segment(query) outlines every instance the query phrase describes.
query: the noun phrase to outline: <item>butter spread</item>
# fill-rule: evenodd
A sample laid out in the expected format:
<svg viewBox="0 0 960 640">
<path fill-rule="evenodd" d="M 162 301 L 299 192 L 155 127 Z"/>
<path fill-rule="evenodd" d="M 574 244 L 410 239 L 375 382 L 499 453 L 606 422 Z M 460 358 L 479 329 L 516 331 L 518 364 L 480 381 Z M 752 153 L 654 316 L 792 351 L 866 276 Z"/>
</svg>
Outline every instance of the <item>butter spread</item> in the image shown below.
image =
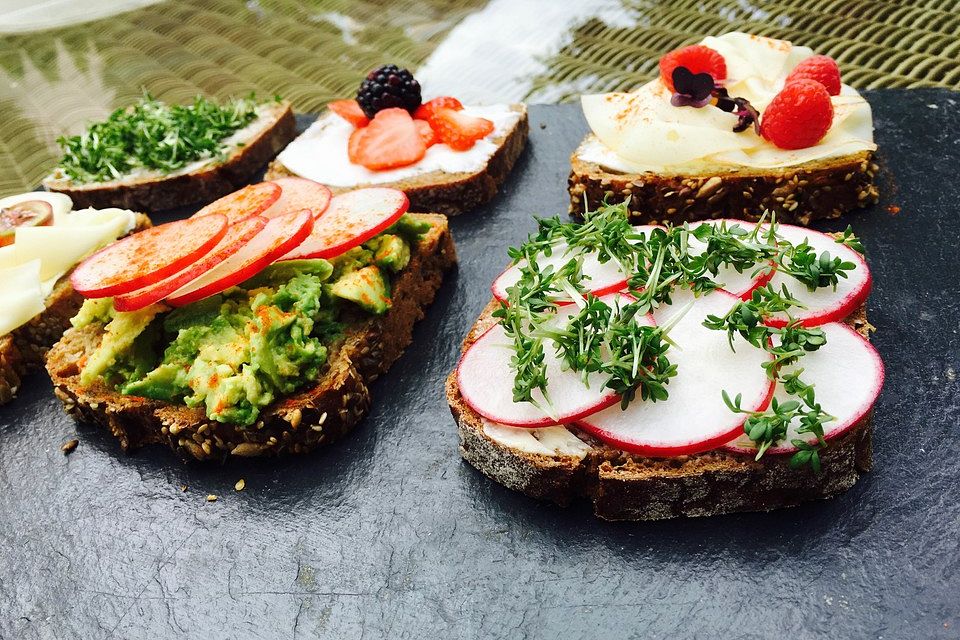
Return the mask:
<svg viewBox="0 0 960 640">
<path fill-rule="evenodd" d="M 405 180 L 436 171 L 447 173 L 475 173 L 483 170 L 499 147 L 492 141 L 505 134 L 517 123 L 521 114 L 505 104 L 484 106 L 468 106 L 463 109 L 465 114 L 488 119 L 494 123 L 494 131 L 467 151 L 457 151 L 442 143 L 431 146 L 420 161 L 412 165 L 389 170 L 373 171 L 349 161 L 346 145 L 355 127 L 346 120 L 331 112 L 320 118 L 278 155 L 278 161 L 295 174 L 327 185 L 345 187 L 370 184 L 381 184 Z"/>
<path fill-rule="evenodd" d="M 580 159 L 616 172 L 631 173 L 649 172 L 694 174 L 738 167 L 777 168 L 877 149 L 873 139 L 872 113 L 869 105 L 852 86 L 843 85 L 840 96 L 832 96 L 834 118 L 831 128 L 821 142 L 809 149 L 782 150 L 749 130 L 738 134 L 732 131 L 738 116 L 713 107 L 675 107 L 670 104 L 671 91 L 657 78 L 633 92 L 587 95 L 581 97 L 584 113 L 593 133 L 576 152 Z M 788 73 L 802 60 L 812 55 L 812 50 L 783 41 L 735 32 L 706 38 L 701 43 L 716 50 L 725 58 L 728 76 L 724 84 L 731 96 L 743 97 L 762 112 L 783 86 Z"/>
</svg>

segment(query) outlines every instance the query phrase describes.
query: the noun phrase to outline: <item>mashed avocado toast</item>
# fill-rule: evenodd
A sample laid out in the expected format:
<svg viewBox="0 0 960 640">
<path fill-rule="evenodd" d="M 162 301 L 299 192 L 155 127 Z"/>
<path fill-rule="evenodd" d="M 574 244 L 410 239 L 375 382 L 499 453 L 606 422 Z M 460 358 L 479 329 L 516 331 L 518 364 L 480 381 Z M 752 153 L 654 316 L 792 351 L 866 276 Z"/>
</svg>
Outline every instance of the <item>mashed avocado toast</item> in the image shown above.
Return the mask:
<svg viewBox="0 0 960 640">
<path fill-rule="evenodd" d="M 344 434 L 364 415 L 371 401 L 367 384 L 387 369 L 410 341 L 413 325 L 433 298 L 445 272 L 457 259 L 444 216 L 425 214 L 404 214 L 382 231 L 335 255 L 275 261 L 237 284 L 190 303 L 174 306 L 169 298 L 134 311 L 117 311 L 112 297 L 89 298 L 72 321 L 73 327 L 48 355 L 48 366 L 57 394 L 74 417 L 107 426 L 125 449 L 162 441 L 184 456 L 200 459 L 304 452 Z M 308 240 L 317 238 L 316 226 Z"/>
</svg>

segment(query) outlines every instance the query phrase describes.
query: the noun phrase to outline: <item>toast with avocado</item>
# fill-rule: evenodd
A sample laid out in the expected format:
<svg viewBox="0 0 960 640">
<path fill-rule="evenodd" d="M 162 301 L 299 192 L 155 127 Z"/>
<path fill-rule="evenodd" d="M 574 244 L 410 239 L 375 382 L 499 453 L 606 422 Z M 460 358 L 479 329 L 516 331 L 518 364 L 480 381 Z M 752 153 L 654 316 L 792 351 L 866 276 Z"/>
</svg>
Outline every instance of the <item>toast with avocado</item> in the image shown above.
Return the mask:
<svg viewBox="0 0 960 640">
<path fill-rule="evenodd" d="M 149 213 L 211 202 L 245 185 L 295 137 L 295 119 L 290 103 L 285 101 L 258 102 L 252 99 L 235 100 L 220 104 L 201 97 L 186 105 L 168 105 L 147 96 L 131 108 L 117 110 L 105 121 L 90 124 L 87 130 L 78 135 L 62 137 L 58 141 L 64 154 L 59 164 L 43 182 L 45 189 L 69 195 L 79 207 L 120 207 Z"/>
<path fill-rule="evenodd" d="M 146 215 L 116 210 L 74 212 L 70 199 L 63 195 L 34 192 L 0 199 L 0 404 L 10 403 L 22 386 L 25 376 L 42 369 L 46 352 L 70 326 L 70 320 L 81 307 L 84 298 L 71 287 L 69 278 L 73 265 L 98 247 L 130 232 L 148 228 L 152 225 Z"/>
<path fill-rule="evenodd" d="M 433 299 L 446 271 L 456 265 L 456 251 L 444 216 L 432 214 L 404 214 L 407 198 L 395 190 L 375 190 L 373 200 L 361 190 L 332 198 L 327 213 L 315 219 L 311 210 L 279 214 L 225 260 L 226 270 L 214 269 L 157 302 L 130 292 L 88 299 L 61 341 L 48 354 L 47 365 L 56 393 L 71 416 L 108 428 L 126 451 L 152 443 L 165 444 L 185 458 L 201 460 L 303 453 L 342 437 L 362 419 L 372 402 L 369 384 L 388 369 L 412 340 L 413 327 Z M 274 232 L 280 244 L 257 268 L 245 269 L 246 256 L 257 254 Z M 130 311 L 117 311 L 117 307 L 129 308 L 133 301 L 146 306 Z M 94 265 L 104 282 L 102 265 Z M 288 220 L 276 227 L 272 220 Z"/>
<path fill-rule="evenodd" d="M 578 499 L 590 500 L 598 517 L 614 520 L 645 520 L 773 509 L 840 494 L 870 468 L 873 407 L 883 385 L 883 362 L 868 340 L 871 329 L 863 307 L 873 282 L 859 242 L 849 231 L 833 236 L 790 225 L 721 220 L 672 227 L 631 225 L 626 202 L 589 212 L 581 226 L 555 218 L 540 221 L 537 232 L 509 254 L 515 262 L 492 283 L 493 298 L 465 338 L 459 363 L 446 382 L 446 397 L 459 431 L 461 456 L 490 478 L 516 491 L 564 505 Z"/>
</svg>

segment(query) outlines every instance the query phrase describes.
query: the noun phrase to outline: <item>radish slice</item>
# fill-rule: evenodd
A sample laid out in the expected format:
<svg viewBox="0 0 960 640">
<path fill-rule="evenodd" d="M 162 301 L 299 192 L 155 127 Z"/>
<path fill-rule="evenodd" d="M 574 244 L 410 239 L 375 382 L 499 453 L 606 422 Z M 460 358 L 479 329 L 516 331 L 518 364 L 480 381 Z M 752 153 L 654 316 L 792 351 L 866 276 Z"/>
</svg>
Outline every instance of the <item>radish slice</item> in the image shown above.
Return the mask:
<svg viewBox="0 0 960 640">
<path fill-rule="evenodd" d="M 712 280 L 719 283 L 724 290 L 745 300 L 749 299 L 753 291 L 769 282 L 773 275 L 773 267 L 762 270 L 758 275 L 753 275 L 758 265 L 754 265 L 743 272 L 739 272 L 731 266 L 723 264 L 718 271 L 717 277 L 711 276 Z M 757 227 L 755 223 L 731 219 L 718 219 L 691 226 L 691 229 L 695 229 L 702 225 L 716 226 L 726 222 L 728 229 L 736 224 L 750 233 Z M 703 253 L 707 248 L 707 243 L 699 240 L 691 235 L 689 239 L 690 253 L 695 256 Z"/>
<path fill-rule="evenodd" d="M 544 347 L 547 376 L 547 391 L 552 404 L 553 416 L 548 415 L 532 403 L 513 401 L 513 387 L 515 375 L 510 363 L 514 354 L 512 339 L 508 337 L 500 324 L 496 324 L 487 331 L 464 353 L 457 370 L 458 385 L 465 402 L 475 411 L 489 420 L 510 426 L 534 428 L 570 422 L 618 402 L 619 396 L 604 386 L 605 375 L 597 373 L 588 376 L 588 386 L 584 385 L 580 373 L 564 368 L 561 358 L 556 355 L 553 341 L 545 340 Z M 556 322 L 562 322 L 578 311 L 576 306 L 569 305 L 558 310 Z M 633 301 L 632 297 L 622 294 L 611 294 L 600 299 L 611 306 L 620 298 L 625 301 Z M 545 405 L 543 395 L 538 389 L 532 394 L 539 403 Z M 652 317 L 644 316 L 649 326 L 655 326 Z"/>
<path fill-rule="evenodd" d="M 584 283 L 595 296 L 599 297 L 625 289 L 628 277 L 615 262 L 611 261 L 601 264 L 595 252 L 584 255 L 582 272 L 585 277 Z M 491 288 L 494 297 L 501 301 L 507 301 L 509 288 L 515 285 L 521 278 L 521 268 L 527 264 L 525 260 L 506 268 L 495 280 Z M 550 265 L 560 269 L 566 262 L 584 253 L 578 250 L 572 250 L 563 240 L 553 246 L 552 256 L 542 256 L 537 260 L 542 269 Z M 634 231 L 645 236 L 657 227 L 652 225 L 634 226 Z"/>
<path fill-rule="evenodd" d="M 167 302 L 174 306 L 182 306 L 221 292 L 248 279 L 301 243 L 310 233 L 314 219 L 312 213 L 308 208 L 300 211 L 287 213 L 269 220 L 259 233 L 237 252 L 167 298 Z"/>
<path fill-rule="evenodd" d="M 235 254 L 261 231 L 268 222 L 265 217 L 255 216 L 229 226 L 227 232 L 214 249 L 192 265 L 182 271 L 159 282 L 138 290 L 115 297 L 113 306 L 117 311 L 126 312 L 139 310 L 164 299 L 165 297 L 198 278 Z"/>
<path fill-rule="evenodd" d="M 327 209 L 332 198 L 332 194 L 329 188 L 315 181 L 296 177 L 286 177 L 270 181 L 281 188 L 280 197 L 264 211 L 260 215 L 271 218 L 293 211 L 298 211 L 305 208 L 312 210 L 315 218 L 320 217 Z"/>
<path fill-rule="evenodd" d="M 225 235 L 227 228 L 227 218 L 221 213 L 168 223 L 141 231 L 108 246 L 89 257 L 76 268 L 71 276 L 71 282 L 75 290 L 87 297 L 95 298 L 113 296 L 134 291 L 177 273 L 209 252 Z"/>
<path fill-rule="evenodd" d="M 767 408 L 775 387 L 761 366 L 770 359 L 769 354 L 750 345 L 738 336 L 734 341 L 735 351 L 731 351 L 725 332 L 708 329 L 701 324 L 708 314 L 724 315 L 739 299 L 721 289 L 697 299 L 685 290 L 675 292 L 672 305 L 662 307 L 653 315 L 660 325 L 693 300 L 693 304 L 668 335 L 680 348 L 671 347 L 666 354 L 670 362 L 677 365 L 677 376 L 671 379 L 667 387 L 669 398 L 662 402 L 632 402 L 625 411 L 617 405 L 581 419 L 578 423 L 583 429 L 614 446 L 627 451 L 654 456 L 674 456 L 707 451 L 728 442 L 741 431 L 745 415 L 732 413 L 723 400 L 722 393 L 725 389 L 732 398 L 742 393 L 742 407 L 757 411 Z"/>
<path fill-rule="evenodd" d="M 840 323 L 829 323 L 821 326 L 827 337 L 827 343 L 816 351 L 804 355 L 796 365 L 784 369 L 785 374 L 802 367 L 801 380 L 815 386 L 816 400 L 827 413 L 836 419 L 824 424 L 824 437 L 829 440 L 845 433 L 865 416 L 873 406 L 881 390 L 884 379 L 884 368 L 880 356 L 872 345 L 848 325 Z M 784 454 L 798 451 L 791 443 L 795 438 L 811 443 L 817 439 L 812 433 L 796 434 L 800 421 L 794 421 L 788 428 L 787 436 L 779 445 L 768 448 L 766 454 Z M 739 453 L 756 454 L 756 449 L 752 442 L 744 433 L 723 448 Z M 778 385 L 775 395 L 778 401 L 793 400 Z"/>
<path fill-rule="evenodd" d="M 868 297 L 872 283 L 872 278 L 868 265 L 860 253 L 838 242 L 831 236 L 808 229 L 790 225 L 781 225 L 777 232 L 779 236 L 795 245 L 799 245 L 805 238 L 819 256 L 823 251 L 857 265 L 853 271 L 847 272 L 847 278 L 840 278 L 837 288 L 821 287 L 812 292 L 803 284 L 792 277 L 779 272 L 775 273 L 770 282 L 775 289 L 780 289 L 785 284 L 787 288 L 807 309 L 792 309 L 792 315 L 805 326 L 816 326 L 844 319 L 860 306 Z M 787 322 L 787 314 L 779 314 L 767 320 L 770 326 L 784 326 Z"/>
<path fill-rule="evenodd" d="M 207 205 L 194 214 L 193 218 L 214 214 L 221 214 L 227 217 L 229 224 L 233 224 L 259 214 L 273 205 L 281 196 L 281 187 L 271 182 L 263 182 L 246 186 Z"/>
<path fill-rule="evenodd" d="M 408 209 L 409 201 L 403 192 L 393 188 L 363 188 L 335 196 L 331 201 L 328 209 L 317 221 L 310 236 L 282 259 L 286 260 L 310 258 L 330 258 L 335 257 L 354 247 L 358 246 L 385 230 L 397 221 Z"/>
</svg>

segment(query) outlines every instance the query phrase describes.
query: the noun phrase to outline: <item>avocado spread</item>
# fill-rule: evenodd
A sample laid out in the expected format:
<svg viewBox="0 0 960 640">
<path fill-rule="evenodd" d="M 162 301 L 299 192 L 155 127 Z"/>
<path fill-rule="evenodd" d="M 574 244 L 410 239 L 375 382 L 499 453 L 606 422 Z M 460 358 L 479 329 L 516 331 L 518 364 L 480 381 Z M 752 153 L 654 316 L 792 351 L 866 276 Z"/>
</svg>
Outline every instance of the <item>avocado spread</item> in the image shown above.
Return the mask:
<svg viewBox="0 0 960 640">
<path fill-rule="evenodd" d="M 384 315 L 391 306 L 391 278 L 409 264 L 412 244 L 430 227 L 405 215 L 384 233 L 330 261 L 319 259 L 290 261 L 274 264 L 239 286 L 175 310 L 159 303 L 132 313 L 115 312 L 111 299 L 88 299 L 71 323 L 78 328 L 97 322 L 104 325 L 102 342 L 87 358 L 80 373 L 83 385 L 100 379 L 122 393 L 203 408 L 209 419 L 246 426 L 255 422 L 262 408 L 318 378 L 327 360 L 329 346 L 343 333 L 342 312 L 351 306 L 372 315 Z"/>
</svg>

